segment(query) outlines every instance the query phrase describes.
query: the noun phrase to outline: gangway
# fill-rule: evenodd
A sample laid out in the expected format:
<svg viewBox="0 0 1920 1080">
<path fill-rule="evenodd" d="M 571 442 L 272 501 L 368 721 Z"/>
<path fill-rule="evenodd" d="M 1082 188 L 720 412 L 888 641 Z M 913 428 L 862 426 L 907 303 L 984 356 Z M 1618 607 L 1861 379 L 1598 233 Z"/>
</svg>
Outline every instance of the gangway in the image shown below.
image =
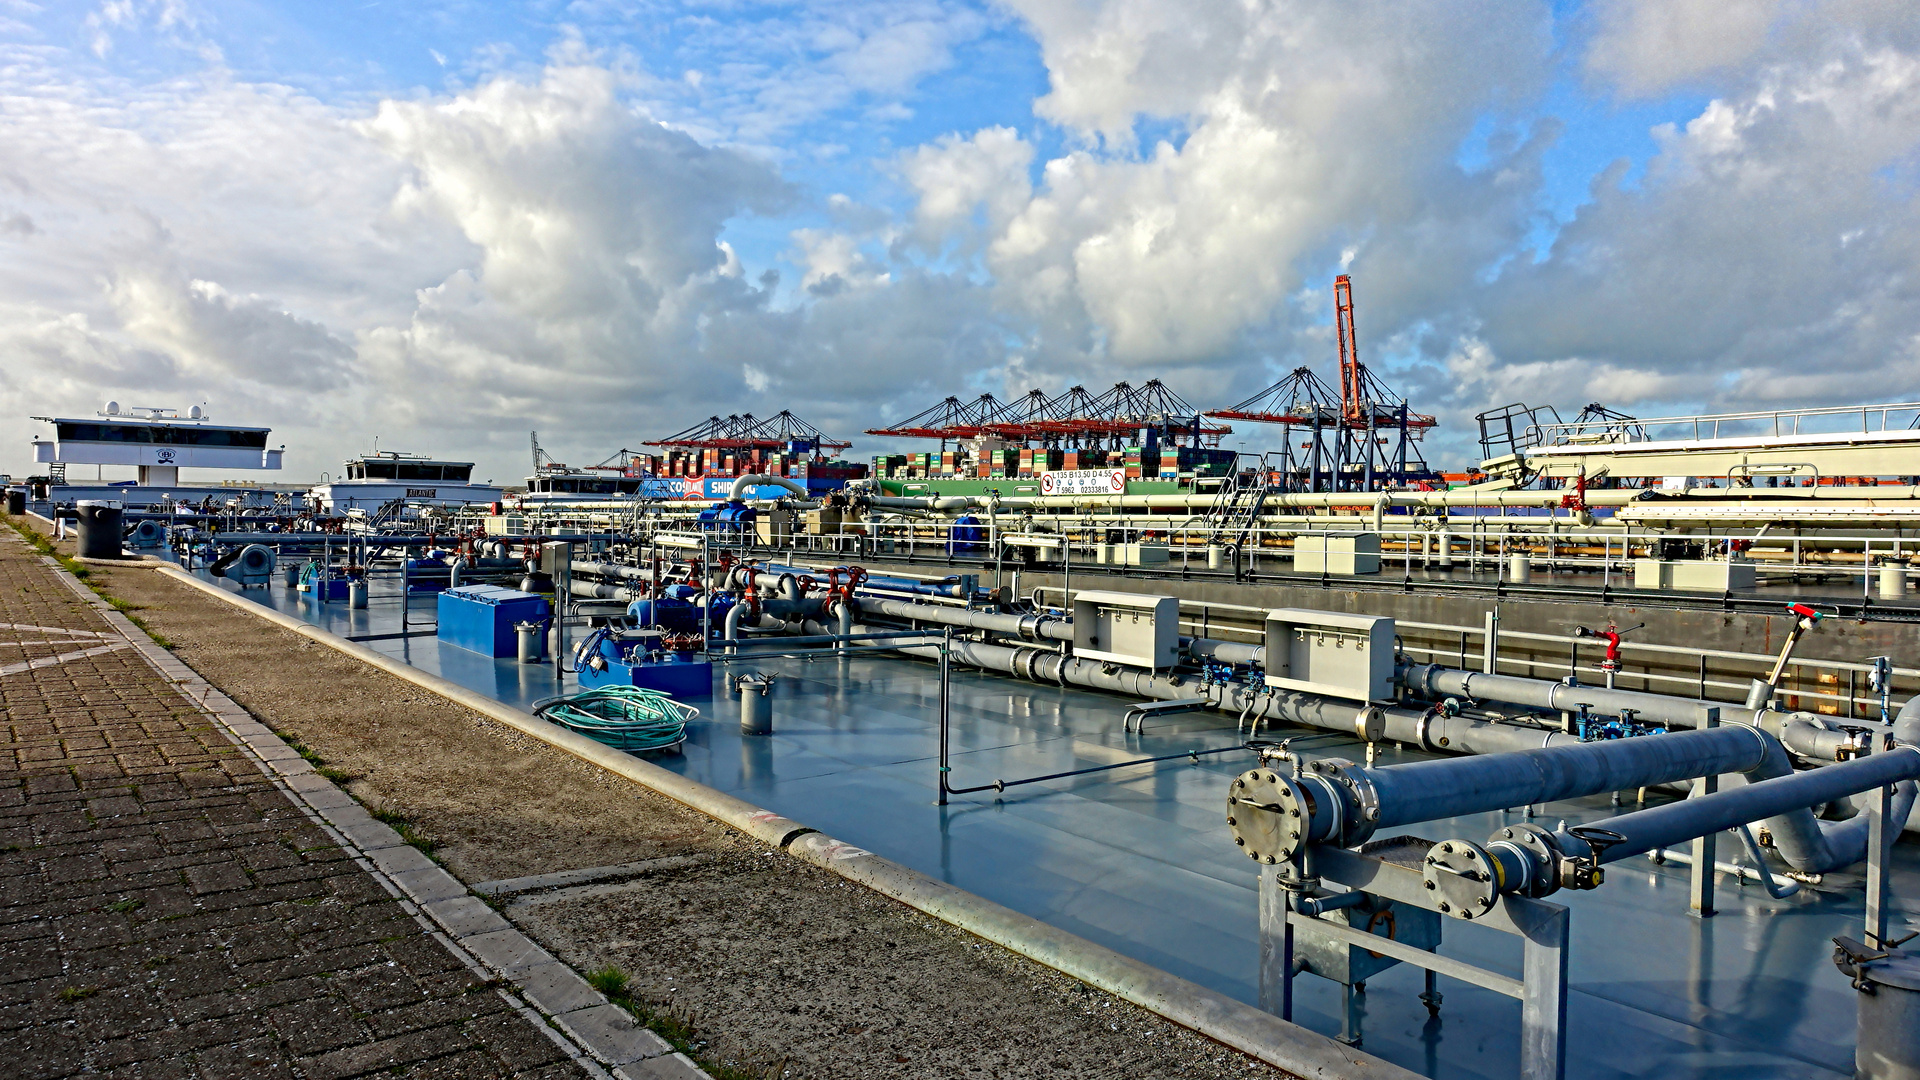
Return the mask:
<svg viewBox="0 0 1920 1080">
<path fill-rule="evenodd" d="M 1512 453 L 1484 462 L 1482 468 L 1491 475 L 1520 478 L 1585 476 L 1589 482 L 1605 477 L 1728 477 L 1743 480 L 1773 476 L 1816 481 L 1829 477 L 1920 476 L 1920 401 L 1858 406 L 1817 407 L 1636 419 L 1608 413 L 1565 423 L 1529 424 Z"/>
</svg>

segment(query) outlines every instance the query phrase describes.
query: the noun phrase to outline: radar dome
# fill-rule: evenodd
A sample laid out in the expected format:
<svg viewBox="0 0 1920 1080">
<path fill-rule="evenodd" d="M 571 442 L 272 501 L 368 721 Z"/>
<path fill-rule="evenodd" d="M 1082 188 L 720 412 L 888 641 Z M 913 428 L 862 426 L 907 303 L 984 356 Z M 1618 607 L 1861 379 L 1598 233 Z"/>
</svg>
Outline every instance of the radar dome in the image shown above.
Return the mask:
<svg viewBox="0 0 1920 1080">
<path fill-rule="evenodd" d="M 107 401 L 104 412 L 108 415 L 119 415 L 120 407 L 118 401 Z"/>
<path fill-rule="evenodd" d="M 203 418 L 203 411 L 200 405 L 193 405 L 188 412 L 189 419 L 198 420 Z"/>
</svg>

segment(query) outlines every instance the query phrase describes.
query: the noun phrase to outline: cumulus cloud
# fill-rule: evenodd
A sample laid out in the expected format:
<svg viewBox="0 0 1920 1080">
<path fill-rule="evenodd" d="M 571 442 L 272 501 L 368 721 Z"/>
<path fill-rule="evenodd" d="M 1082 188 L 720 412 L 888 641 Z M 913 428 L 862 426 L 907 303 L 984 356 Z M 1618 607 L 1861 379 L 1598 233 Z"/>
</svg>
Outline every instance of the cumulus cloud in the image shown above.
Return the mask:
<svg viewBox="0 0 1920 1080">
<path fill-rule="evenodd" d="M 1738 64 L 1760 50 L 1782 6 L 1782 0 L 1602 0 L 1594 10 L 1595 31 L 1586 60 L 1591 71 L 1614 81 L 1629 95 L 1649 94 L 1703 74 Z"/>
<path fill-rule="evenodd" d="M 734 215 L 780 208 L 790 195 L 774 169 L 736 152 L 711 148 L 632 109 L 619 98 L 616 75 L 596 65 L 552 65 L 537 83 L 502 77 L 446 102 L 387 102 L 359 129 L 408 166 L 409 174 L 393 204 L 397 216 L 443 216 L 478 248 L 478 259 L 421 293 L 408 323 L 375 328 L 365 336 L 370 364 L 392 390 L 388 414 L 394 424 L 463 427 L 475 413 L 531 424 L 564 399 L 576 423 L 595 431 L 617 431 L 626 421 L 658 418 L 662 403 L 737 396 L 743 383 L 708 369 L 706 336 L 714 322 L 759 312 L 767 300 L 718 235 Z M 404 393 L 421 384 L 461 386 L 464 407 L 450 414 L 435 396 Z"/>
<path fill-rule="evenodd" d="M 1069 129 L 1082 145 L 1046 162 L 1031 192 L 1025 174 L 1033 149 L 1004 128 L 992 128 L 910 153 L 901 168 L 918 195 L 921 232 L 984 221 L 990 235 L 984 256 L 1005 305 L 1033 320 L 1036 362 L 1079 363 L 1187 373 L 1189 386 L 1260 378 L 1262 347 L 1325 315 L 1296 309 L 1292 300 L 1351 246 L 1356 274 L 1374 271 L 1368 290 L 1376 311 L 1414 306 L 1441 282 L 1465 280 L 1512 245 L 1526 226 L 1539 151 L 1552 140 L 1549 126 L 1475 174 L 1456 164 L 1460 144 L 1482 114 L 1532 90 L 1545 75 L 1547 18 L 1536 5 L 1495 0 L 1434 10 L 1382 3 L 1283 2 L 1195 7 L 1153 0 L 1116 0 L 1095 4 L 1032 0 L 1017 6 L 1039 38 L 1052 83 L 1035 110 Z M 1139 136 L 1154 120 L 1179 131 L 1143 146 Z"/>
<path fill-rule="evenodd" d="M 952 237 L 969 235 L 976 210 L 985 210 L 984 229 L 988 235 L 997 235 L 1024 209 L 1032 194 L 1028 176 L 1035 150 L 1012 128 L 997 126 L 981 130 L 970 137 L 949 134 L 905 154 L 899 171 L 918 197 L 915 213 L 919 240 L 937 249 Z"/>
<path fill-rule="evenodd" d="M 216 282 L 178 279 L 163 273 L 130 272 L 113 279 L 107 292 L 119 315 L 124 333 L 175 359 L 176 376 L 208 385 L 225 385 L 238 378 L 278 389 L 331 390 L 344 388 L 352 374 L 353 348 L 333 335 L 324 325 L 292 314 L 267 297 L 233 295 Z"/>
<path fill-rule="evenodd" d="M 1706 403 L 1833 403 L 1920 391 L 1920 302 L 1911 280 L 1920 243 L 1920 211 L 1912 162 L 1920 148 L 1920 54 L 1838 28 L 1797 55 L 1779 55 L 1685 124 L 1656 130 L 1659 151 L 1636 184 L 1624 183 L 1624 163 L 1595 180 L 1591 200 L 1560 233 L 1546 259 L 1513 266 L 1479 303 L 1485 337 L 1501 355 L 1520 362 L 1562 357 L 1598 358 L 1636 372 L 1689 377 Z M 1631 401 L 1646 396 L 1628 381 L 1610 396 Z"/>
<path fill-rule="evenodd" d="M 1920 244 L 1920 26 L 1893 0 L 1715 5 L 1608 0 L 1561 20 L 1541 0 L 1465 0 L 1455 5 L 1279 0 L 1200 6 L 1166 0 L 1014 0 L 1010 14 L 925 0 L 900 6 L 853 3 L 683 28 L 669 79 L 565 37 L 544 62 L 443 92 L 326 102 L 210 65 L 200 76 L 146 85 L 70 76 L 39 50 L 12 50 L 0 70 L 0 351 L 0 433 L 29 411 L 95 408 L 106 396 L 169 395 L 277 425 L 304 476 L 371 442 L 474 456 L 512 477 L 528 426 L 570 461 L 683 427 L 708 414 L 792 408 L 829 431 L 857 432 L 951 394 L 1160 377 L 1203 406 L 1240 399 L 1301 362 L 1331 369 L 1329 277 L 1355 275 L 1363 355 L 1464 437 L 1473 411 L 1509 400 L 1649 406 L 1848 399 L 1920 393 L 1920 305 L 1911 282 Z M 828 196 L 790 181 L 795 127 L 831 113 L 852 125 L 915 112 L 910 90 L 985 28 L 1015 17 L 1032 37 L 1049 81 L 1027 115 L 990 115 L 834 174 L 898 188 Z M 1654 132 L 1653 156 L 1603 171 L 1568 221 L 1548 219 L 1543 194 L 1562 127 L 1544 108 L 1556 79 L 1585 73 L 1599 94 L 1646 99 L 1682 86 L 1708 103 Z M 102 32 L 185 24 L 165 4 L 101 7 Z M 796 273 L 741 261 L 738 229 Z M 616 19 L 605 3 L 583 3 L 581 19 Z"/>
</svg>

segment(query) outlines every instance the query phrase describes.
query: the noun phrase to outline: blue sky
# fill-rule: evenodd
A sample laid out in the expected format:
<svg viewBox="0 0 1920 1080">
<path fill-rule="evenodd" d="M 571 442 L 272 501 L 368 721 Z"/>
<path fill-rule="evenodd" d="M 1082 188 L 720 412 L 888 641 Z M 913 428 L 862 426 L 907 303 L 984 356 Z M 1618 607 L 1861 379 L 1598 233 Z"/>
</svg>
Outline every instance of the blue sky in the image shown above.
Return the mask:
<svg viewBox="0 0 1920 1080">
<path fill-rule="evenodd" d="M 385 98 L 419 98 L 455 92 L 500 74 L 537 72 L 556 43 L 575 38 L 604 62 L 635 65 L 649 76 L 646 98 L 740 134 L 755 106 L 743 92 L 703 93 L 700 87 L 671 85 L 692 70 L 712 81 L 728 66 L 751 67 L 776 81 L 782 65 L 804 66 L 828 47 L 793 35 L 796 4 L 237 3 L 196 3 L 172 26 L 160 27 L 166 8 L 149 10 L 121 25 L 100 19 L 98 5 L 53 5 L 15 38 L 61 49 L 73 75 L 100 81 L 160 82 L 204 73 L 210 45 L 234 79 L 285 85 L 346 109 L 365 108 Z M 772 128 L 777 144 L 745 139 L 757 152 L 776 154 L 782 172 L 801 192 L 791 212 L 772 218 L 747 217 L 730 223 L 726 232 L 750 267 L 774 266 L 795 277 L 788 250 L 790 229 L 831 223 L 823 203 L 833 193 L 901 208 L 911 203 L 886 166 L 901 149 L 998 124 L 1020 129 L 1042 150 L 1041 161 L 1064 146 L 1068 133 L 1035 117 L 1032 103 L 1049 89 L 1039 45 L 1015 15 L 986 5 L 956 4 L 976 22 L 957 30 L 946 56 L 880 92 L 851 90 L 832 108 L 802 111 Z M 1486 110 L 1458 155 L 1464 169 L 1484 167 L 1488 139 L 1523 133 L 1548 116 L 1567 125 L 1544 160 L 1540 207 L 1552 222 L 1570 219 L 1603 168 L 1623 157 L 1638 171 L 1656 151 L 1651 129 L 1695 117 L 1706 99 L 1684 89 L 1647 101 L 1622 102 L 1581 82 L 1577 52 L 1561 51 L 1550 90 L 1511 109 Z M 1135 127 L 1141 144 L 1184 139 L 1186 124 L 1179 118 L 1142 116 Z M 752 47 L 762 37 L 783 39 L 776 47 Z M 1564 19 L 1578 15 L 1578 5 L 1558 5 Z M 1554 229 L 1544 225 L 1535 235 L 1549 242 Z"/>
<path fill-rule="evenodd" d="M 1920 307 L 1903 284 L 1914 269 L 1915 31 L 1901 5 L 1870 0 L 1470 1 L 1455 7 L 1285 0 L 1203 9 L 1160 0 L 918 0 L 896 3 L 265 3 L 133 0 L 64 4 L 0 1 L 0 347 L 26 359 L 0 374 L 0 404 L 13 414 L 142 394 L 213 400 L 266 416 L 312 447 L 307 469 L 385 431 L 415 427 L 440 449 L 510 460 L 527 424 L 576 432 L 584 453 L 715 411 L 796 411 L 849 432 L 955 393 L 1160 377 L 1202 405 L 1241 398 L 1298 363 L 1329 365 L 1327 279 L 1354 273 L 1364 353 L 1445 424 L 1442 448 L 1464 455 L 1473 411 L 1517 398 L 1574 407 L 1594 398 L 1645 413 L 1805 399 L 1920 395 Z M 1810 380 L 1842 360 L 1876 375 L 1852 388 Z M 422 378 L 447 391 L 429 407 L 410 399 Z"/>
</svg>

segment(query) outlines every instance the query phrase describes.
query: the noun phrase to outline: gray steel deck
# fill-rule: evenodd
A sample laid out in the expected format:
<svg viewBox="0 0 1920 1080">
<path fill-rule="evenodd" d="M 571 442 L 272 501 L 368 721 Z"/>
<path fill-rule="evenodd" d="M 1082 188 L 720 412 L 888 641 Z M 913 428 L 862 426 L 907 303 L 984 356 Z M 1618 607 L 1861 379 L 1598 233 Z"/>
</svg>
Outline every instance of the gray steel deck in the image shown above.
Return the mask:
<svg viewBox="0 0 1920 1080">
<path fill-rule="evenodd" d="M 772 737 L 742 738 L 735 703 L 719 693 L 701 706 L 683 754 L 656 759 L 664 766 L 1241 1000 L 1255 1001 L 1256 910 L 1254 865 L 1235 849 L 1224 823 L 1225 785 L 1253 759 L 1237 752 L 955 798 L 945 809 L 935 805 L 937 668 L 926 661 L 871 654 L 845 659 L 743 660 L 737 668 L 779 671 Z M 1701 921 L 1686 913 L 1686 870 L 1637 861 L 1613 868 L 1603 889 L 1554 897 L 1573 908 L 1568 1075 L 1576 1077 L 1850 1077 L 1855 994 L 1829 961 L 1831 935 L 1858 932 L 1863 901 L 1858 888 L 1808 890 L 1781 902 L 1722 878 L 1719 917 Z M 1123 733 L 1124 697 L 1040 686 L 958 668 L 953 681 L 953 784 L 959 786 L 1238 742 L 1232 727 L 1218 714 L 1194 713 L 1151 720 L 1141 736 Z M 1435 1077 L 1510 1077 L 1518 1067 L 1519 1006 L 1490 991 L 1443 979 L 1443 1015 L 1431 1022 L 1418 1000 L 1421 972 L 1402 965 L 1371 980 L 1366 998 L 1365 1050 Z M 491 660 L 423 636 L 368 641 L 369 647 L 520 706 L 573 687 L 555 682 L 550 668 Z M 392 634 L 399 629 L 400 606 L 389 582 L 365 612 L 313 604 L 277 584 L 244 595 L 344 635 Z M 1517 973 L 1518 942 L 1485 928 L 1447 921 L 1443 953 Z M 1338 987 L 1306 975 L 1297 981 L 1297 1020 L 1328 1034 L 1338 1031 Z M 1919 925 L 1920 865 L 1914 844 L 1901 844 L 1895 855 L 1895 922 Z M 1480 839 L 1512 815 L 1433 822 L 1407 830 L 1435 839 Z M 1545 807 L 1542 822 L 1593 820 L 1617 812 L 1601 797 Z M 1354 741 L 1316 733 L 1307 741 L 1317 753 L 1359 757 Z M 416 630 L 433 623 L 433 599 L 415 598 Z M 1421 756 L 1388 752 L 1382 763 Z"/>
</svg>

